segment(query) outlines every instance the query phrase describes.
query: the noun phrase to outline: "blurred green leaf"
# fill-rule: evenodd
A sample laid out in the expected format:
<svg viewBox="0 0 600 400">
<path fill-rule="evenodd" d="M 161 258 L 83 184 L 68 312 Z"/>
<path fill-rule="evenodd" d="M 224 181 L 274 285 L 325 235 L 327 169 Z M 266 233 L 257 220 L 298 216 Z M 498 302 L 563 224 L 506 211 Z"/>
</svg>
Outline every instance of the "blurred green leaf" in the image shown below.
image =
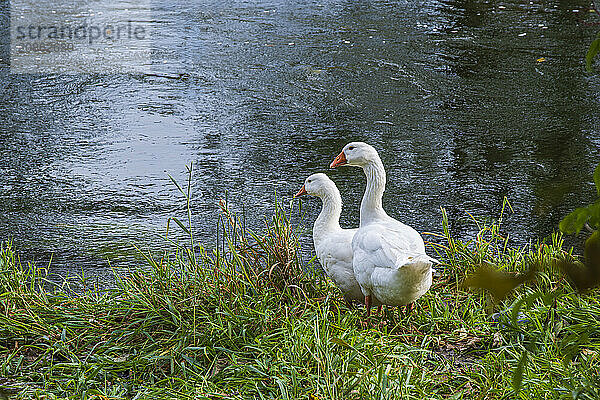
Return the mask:
<svg viewBox="0 0 600 400">
<path fill-rule="evenodd" d="M 488 265 L 483 265 L 477 270 L 471 276 L 467 277 L 463 283 L 464 286 L 474 288 L 486 290 L 491 294 L 496 302 L 503 300 L 510 292 L 523 283 L 532 279 L 535 273 L 535 268 L 532 267 L 527 273 L 515 274 L 502 271 Z"/>
<path fill-rule="evenodd" d="M 558 261 L 558 266 L 567 276 L 579 292 L 584 292 L 599 285 L 600 283 L 600 231 L 595 231 L 586 241 L 584 251 L 585 265 L 580 262 Z"/>
<path fill-rule="evenodd" d="M 512 381 L 512 386 L 515 392 L 519 392 L 521 388 L 523 375 L 528 359 L 527 351 L 523 351 L 520 359 L 516 369 L 513 374 Z"/>
<path fill-rule="evenodd" d="M 599 200 L 595 202 L 597 203 L 591 204 L 593 205 L 588 206 L 589 213 L 589 217 L 588 221 L 591 226 L 597 230 L 600 226 L 600 200 Z"/>
<path fill-rule="evenodd" d="M 590 210 L 586 207 L 576 209 L 569 214 L 563 218 L 559 224 L 559 229 L 564 233 L 569 234 L 578 233 L 585 225 L 590 215 Z"/>
<path fill-rule="evenodd" d="M 22 391 L 22 387 L 17 386 L 15 381 L 11 379 L 5 378 L 0 378 L 0 400 L 9 400 L 12 396 L 17 394 Z"/>
<path fill-rule="evenodd" d="M 520 298 L 513 306 L 511 312 L 511 319 L 513 326 L 517 326 L 518 322 L 518 318 L 523 305 L 526 305 L 526 308 L 529 309 L 535 300 L 539 298 L 543 298 L 544 294 L 541 292 L 533 292 L 533 293 L 525 297 Z"/>
<path fill-rule="evenodd" d="M 575 356 L 580 353 L 582 347 L 589 343 L 589 334 L 585 332 L 575 332 L 566 336 L 560 341 L 559 346 L 560 351 L 564 357 L 563 362 L 565 366 L 572 361 Z"/>
<path fill-rule="evenodd" d="M 592 67 L 593 61 L 596 55 L 599 53 L 600 49 L 600 32 L 597 37 L 591 44 L 586 55 L 586 69 L 589 73 L 593 71 Z"/>
</svg>

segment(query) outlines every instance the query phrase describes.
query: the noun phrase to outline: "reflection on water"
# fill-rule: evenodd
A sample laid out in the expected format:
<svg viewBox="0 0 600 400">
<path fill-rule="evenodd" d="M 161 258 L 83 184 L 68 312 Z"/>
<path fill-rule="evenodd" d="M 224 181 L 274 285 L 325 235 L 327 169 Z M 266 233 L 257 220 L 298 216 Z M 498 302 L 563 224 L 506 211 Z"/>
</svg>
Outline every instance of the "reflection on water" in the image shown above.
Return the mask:
<svg viewBox="0 0 600 400">
<path fill-rule="evenodd" d="M 595 30 L 580 23 L 585 1 L 496 2 L 457 0 L 417 2 L 391 1 L 305 1 L 295 4 L 279 1 L 190 4 L 167 0 L 153 2 L 153 74 L 145 76 L 123 75 L 10 75 L 6 57 L 2 56 L 0 98 L 0 237 L 11 236 L 24 258 L 47 262 L 52 254 L 58 271 L 105 270 L 108 260 L 119 268 L 135 262 L 130 243 L 156 248 L 169 216 L 184 216 L 184 203 L 167 174 L 184 183 L 186 164 L 194 162 L 194 221 L 198 237 L 207 244 L 213 243 L 218 200 L 227 192 L 234 209 L 245 209 L 247 221 L 257 226 L 261 217 L 270 212 L 275 191 L 287 201 L 310 173 L 324 170 L 347 141 L 361 139 L 379 148 L 389 176 L 384 204 L 391 214 L 422 231 L 440 231 L 440 205 L 448 209 L 454 232 L 467 235 L 471 231 L 466 212 L 481 216 L 497 216 L 506 195 L 517 212 L 506 219 L 505 228 L 520 244 L 549 234 L 568 210 L 591 201 L 595 193 L 589 178 L 598 159 L 598 107 L 600 88 L 597 76 L 584 74 L 583 56 Z M 344 226 L 356 225 L 364 178 L 357 169 L 326 171 L 338 183 L 345 201 Z M 311 222 L 318 211 L 318 201 L 305 202 Z M 5 22 L 7 9 L 0 11 Z"/>
</svg>

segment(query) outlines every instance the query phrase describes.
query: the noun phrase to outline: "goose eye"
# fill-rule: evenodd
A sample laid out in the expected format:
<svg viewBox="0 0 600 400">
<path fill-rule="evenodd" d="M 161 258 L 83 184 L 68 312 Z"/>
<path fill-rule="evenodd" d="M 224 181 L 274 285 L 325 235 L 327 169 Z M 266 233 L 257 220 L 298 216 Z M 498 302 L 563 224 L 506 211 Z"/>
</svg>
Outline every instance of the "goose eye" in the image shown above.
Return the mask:
<svg viewBox="0 0 600 400">
<path fill-rule="evenodd" d="M 354 148 L 354 146 L 351 146 L 347 149 L 349 150 L 353 150 Z"/>
</svg>

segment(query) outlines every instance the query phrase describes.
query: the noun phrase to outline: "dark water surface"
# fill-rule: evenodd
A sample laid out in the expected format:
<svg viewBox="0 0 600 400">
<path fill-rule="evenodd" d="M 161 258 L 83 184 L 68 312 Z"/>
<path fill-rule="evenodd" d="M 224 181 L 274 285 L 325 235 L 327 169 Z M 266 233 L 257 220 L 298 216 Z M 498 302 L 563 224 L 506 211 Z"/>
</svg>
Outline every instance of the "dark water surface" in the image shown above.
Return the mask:
<svg viewBox="0 0 600 400">
<path fill-rule="evenodd" d="M 460 237 L 473 233 L 466 214 L 497 217 L 506 195 L 516 212 L 505 219 L 506 229 L 518 245 L 550 234 L 564 213 L 595 198 L 590 176 L 599 158 L 600 78 L 584 72 L 583 57 L 598 28 L 581 23 L 593 20 L 585 1 L 333 1 L 191 2 L 153 1 L 152 69 L 159 75 L 11 75 L 6 58 L 0 64 L 0 238 L 12 238 L 23 259 L 46 263 L 52 257 L 56 271 L 104 275 L 109 263 L 122 268 L 137 262 L 131 244 L 155 249 L 161 245 L 168 216 L 185 217 L 185 203 L 167 174 L 185 184 L 187 163 L 194 162 L 193 201 L 195 232 L 203 243 L 213 244 L 219 199 L 227 192 L 233 208 L 240 212 L 244 203 L 248 224 L 258 226 L 263 215 L 271 214 L 275 190 L 287 202 L 309 173 L 324 171 L 339 185 L 346 203 L 344 226 L 356 225 L 364 178 L 358 169 L 327 170 L 328 165 L 348 140 L 365 140 L 379 149 L 389 175 L 384 204 L 390 214 L 422 231 L 441 231 L 441 205 L 449 211 L 451 227 Z M 305 202 L 311 223 L 318 210 L 318 201 Z"/>
</svg>

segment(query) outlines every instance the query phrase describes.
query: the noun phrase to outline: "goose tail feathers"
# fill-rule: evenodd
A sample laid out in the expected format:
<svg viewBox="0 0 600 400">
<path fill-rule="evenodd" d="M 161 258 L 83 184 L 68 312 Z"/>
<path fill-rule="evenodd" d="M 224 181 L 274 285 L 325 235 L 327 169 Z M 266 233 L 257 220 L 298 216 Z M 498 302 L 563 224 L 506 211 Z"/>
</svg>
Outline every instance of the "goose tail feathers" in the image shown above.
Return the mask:
<svg viewBox="0 0 600 400">
<path fill-rule="evenodd" d="M 414 269 L 422 272 L 423 273 L 428 272 L 432 267 L 434 263 L 439 263 L 439 261 L 425 254 L 421 255 L 410 257 L 410 261 L 401 266 L 406 269 L 406 267 Z"/>
</svg>

